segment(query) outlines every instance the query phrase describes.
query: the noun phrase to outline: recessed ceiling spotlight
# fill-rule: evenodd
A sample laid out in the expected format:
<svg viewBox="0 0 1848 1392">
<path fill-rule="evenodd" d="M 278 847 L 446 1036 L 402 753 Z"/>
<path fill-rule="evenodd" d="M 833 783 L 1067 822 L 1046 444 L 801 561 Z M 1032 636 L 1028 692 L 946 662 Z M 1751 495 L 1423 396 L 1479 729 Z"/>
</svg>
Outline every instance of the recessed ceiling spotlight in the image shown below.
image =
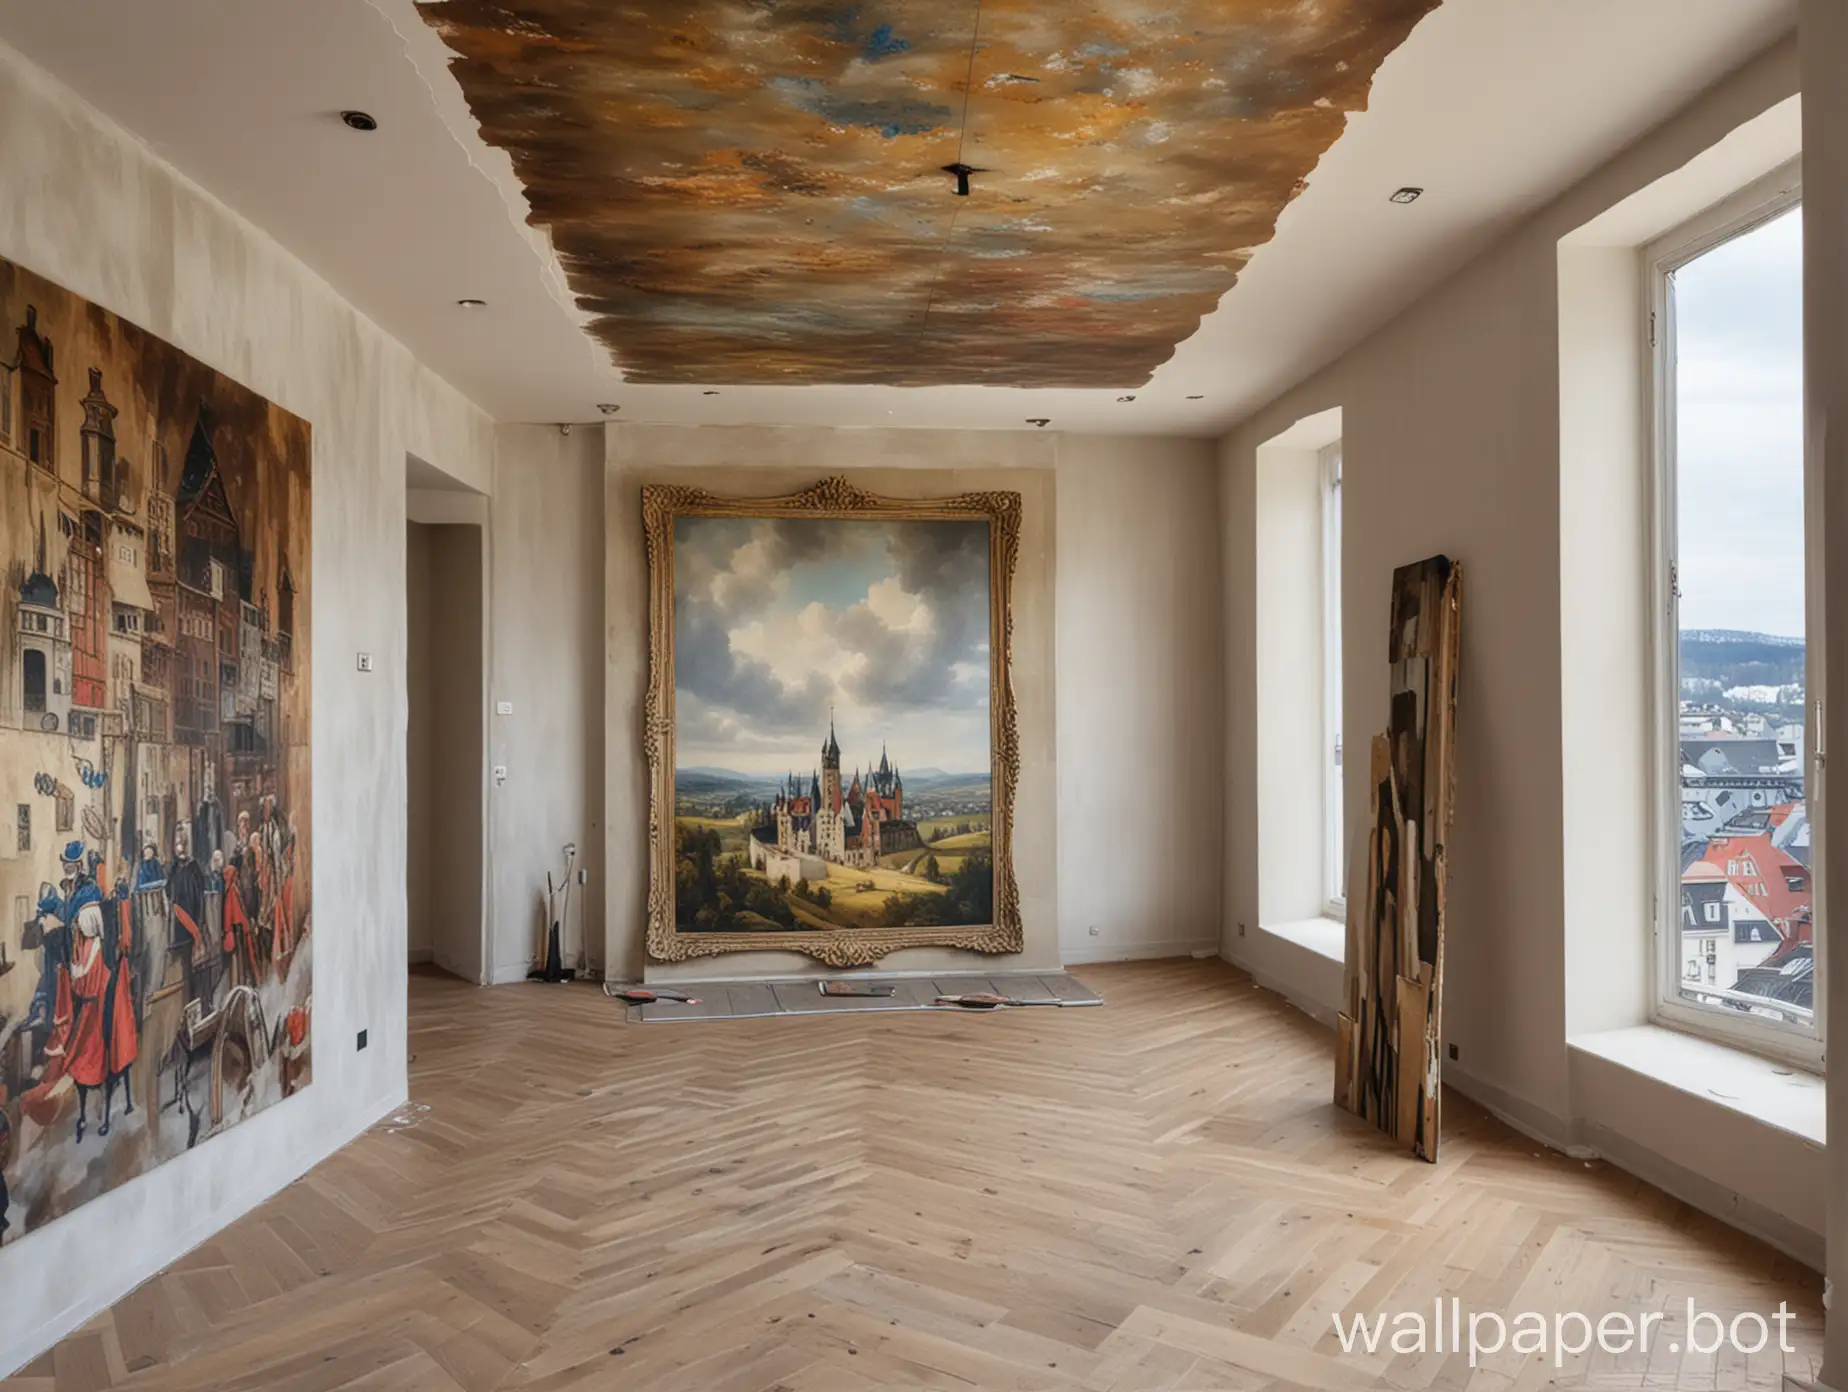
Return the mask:
<svg viewBox="0 0 1848 1392">
<path fill-rule="evenodd" d="M 708 389 L 703 391 L 703 396 L 716 396 L 721 394 L 719 390 L 713 389 Z"/>
<path fill-rule="evenodd" d="M 1198 394 L 1196 395 L 1189 395 L 1186 399 L 1193 401 L 1204 400 L 1204 394 Z"/>
<path fill-rule="evenodd" d="M 467 310 L 474 310 L 485 309 L 487 301 L 477 298 L 461 298 L 455 302 L 457 306 Z"/>
<path fill-rule="evenodd" d="M 597 408 L 604 416 L 611 416 L 619 412 L 621 408 L 620 405 L 612 403 L 599 403 Z"/>
<path fill-rule="evenodd" d="M 340 118 L 347 127 L 360 132 L 371 132 L 377 130 L 378 122 L 372 115 L 362 110 L 348 109 L 340 112 Z"/>
<path fill-rule="evenodd" d="M 1033 425 L 1037 428 L 1043 428 L 1050 424 L 1050 418 L 1027 418 L 1027 423 Z"/>
<path fill-rule="evenodd" d="M 1406 186 L 1400 188 L 1390 195 L 1390 202 L 1397 204 L 1410 204 L 1418 200 L 1425 191 L 1422 187 Z"/>
<path fill-rule="evenodd" d="M 1130 403 L 1136 400 L 1137 396 L 1133 394 L 1128 394 L 1117 397 L 1118 403 Z"/>
</svg>

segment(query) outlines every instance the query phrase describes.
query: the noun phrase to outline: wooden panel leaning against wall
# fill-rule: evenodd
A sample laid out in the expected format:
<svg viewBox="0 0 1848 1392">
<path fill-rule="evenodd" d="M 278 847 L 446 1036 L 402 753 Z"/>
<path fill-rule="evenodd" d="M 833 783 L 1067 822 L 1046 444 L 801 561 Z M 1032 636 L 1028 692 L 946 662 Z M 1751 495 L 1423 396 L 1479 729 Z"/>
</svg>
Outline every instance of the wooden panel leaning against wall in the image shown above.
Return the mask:
<svg viewBox="0 0 1848 1392">
<path fill-rule="evenodd" d="M 1338 1019 L 1335 1101 L 1435 1163 L 1439 1144 L 1441 1003 L 1447 845 L 1454 803 L 1454 740 L 1459 659 L 1461 565 L 1441 555 L 1394 571 L 1389 656 L 1392 666 L 1389 730 L 1371 741 L 1371 829 L 1365 866 L 1365 893 L 1349 896 L 1343 1010 Z"/>
</svg>

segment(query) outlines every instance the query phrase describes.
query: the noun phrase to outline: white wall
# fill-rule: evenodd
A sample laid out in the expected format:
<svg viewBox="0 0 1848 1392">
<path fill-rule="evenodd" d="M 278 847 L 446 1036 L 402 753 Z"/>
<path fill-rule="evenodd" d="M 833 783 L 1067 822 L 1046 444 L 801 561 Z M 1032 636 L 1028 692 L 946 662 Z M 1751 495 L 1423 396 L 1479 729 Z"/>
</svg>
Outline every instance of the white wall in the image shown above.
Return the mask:
<svg viewBox="0 0 1848 1392">
<path fill-rule="evenodd" d="M 1054 515 L 1044 519 L 1057 598 L 1047 595 L 1056 707 L 1044 723 L 1047 744 L 1023 769 L 1023 784 L 1044 779 L 1046 813 L 1016 833 L 1016 855 L 1043 836 L 1049 871 L 1029 933 L 1044 933 L 1036 963 L 1182 954 L 1217 942 L 1219 888 L 1215 874 L 1187 875 L 1177 865 L 1211 866 L 1219 850 L 1222 809 L 1217 773 L 1222 753 L 1219 565 L 1214 452 L 1206 442 L 999 432 L 774 430 L 617 426 L 609 428 L 611 585 L 607 624 L 609 665 L 608 968 L 612 976 L 640 974 L 643 907 L 647 884 L 645 791 L 635 737 L 647 661 L 638 516 L 632 495 L 643 474 L 708 483 L 718 470 L 741 492 L 757 468 L 764 492 L 838 472 L 867 468 L 953 470 L 945 486 L 1009 486 L 1001 470 L 1051 471 Z M 807 959 L 734 957 L 691 964 L 693 974 L 808 971 Z M 509 469 L 502 475 L 502 491 L 520 486 Z"/>
<path fill-rule="evenodd" d="M 601 427 L 578 427 L 566 436 L 555 426 L 503 425 L 497 431 L 498 464 L 495 493 L 490 505 L 491 601 L 490 710 L 511 701 L 513 714 L 489 716 L 490 764 L 508 768 L 507 782 L 490 790 L 490 980 L 500 982 L 523 978 L 535 955 L 543 922 L 547 872 L 562 877 L 564 845 L 574 843 L 590 883 L 574 891 L 566 957 L 581 966 L 586 942 L 592 967 L 601 971 L 605 888 L 602 818 L 603 716 L 604 441 Z"/>
<path fill-rule="evenodd" d="M 1267 442 L 1255 452 L 1255 666 L 1257 722 L 1264 735 L 1255 750 L 1258 808 L 1257 920 L 1268 927 L 1321 916 L 1327 899 L 1324 880 L 1325 803 L 1328 799 L 1323 777 L 1324 649 L 1322 466 L 1319 449 Z"/>
<path fill-rule="evenodd" d="M 1560 445 L 1559 449 L 1561 753 L 1562 842 L 1564 950 L 1567 1035 L 1644 1023 L 1650 978 L 1650 934 L 1613 931 L 1614 925 L 1648 923 L 1653 912 L 1652 854 L 1648 819 L 1638 815 L 1654 784 L 1649 742 L 1637 733 L 1651 728 L 1650 595 L 1646 563 L 1649 451 L 1647 346 L 1639 327 L 1645 285 L 1641 257 L 1633 247 L 1583 246 L 1567 242 L 1558 251 Z"/>
<path fill-rule="evenodd" d="M 1566 835 L 1567 720 L 1586 707 L 1585 675 L 1561 661 L 1575 625 L 1601 596 L 1562 568 L 1577 563 L 1581 532 L 1562 546 L 1562 506 L 1580 527 L 1585 506 L 1636 507 L 1619 493 L 1599 498 L 1591 461 L 1561 477 L 1562 443 L 1581 448 L 1572 414 L 1561 420 L 1560 239 L 1685 163 L 1796 91 L 1796 45 L 1787 42 L 1755 60 L 1546 208 L 1384 328 L 1244 422 L 1222 445 L 1227 681 L 1226 953 L 1236 955 L 1237 923 L 1258 921 L 1257 751 L 1262 738 L 1252 665 L 1256 649 L 1257 447 L 1296 420 L 1334 406 L 1343 409 L 1345 528 L 1343 566 L 1345 748 L 1361 750 L 1386 720 L 1387 665 L 1382 655 L 1393 567 L 1441 551 L 1465 564 L 1456 818 L 1451 841 L 1445 999 L 1445 1036 L 1461 1053 L 1445 1075 L 1544 1136 L 1571 1136 L 1574 1111 L 1568 1056 L 1568 913 L 1584 912 Z M 1630 900 L 1611 899 L 1603 931 L 1624 937 L 1609 953 L 1618 970 L 1631 971 L 1649 926 Z M 1349 842 L 1366 823 L 1364 765 L 1350 759 L 1344 799 Z M 1678 1160 L 1699 1170 L 1703 1144 L 1719 1172 L 1723 1137 L 1696 1138 Z M 1809 1183 L 1812 1175 L 1766 1173 L 1765 1184 Z M 1607 531 L 1624 527 L 1623 513 L 1602 519 Z M 1604 590 L 1605 604 L 1625 603 L 1624 592 Z M 1601 714 L 1622 719 L 1621 700 Z M 1582 314 L 1569 330 L 1590 333 Z M 1610 853 L 1627 854 L 1621 835 Z"/>
<path fill-rule="evenodd" d="M 1343 409 L 1346 528 L 1343 568 L 1346 748 L 1363 749 L 1385 717 L 1387 664 L 1364 659 L 1382 647 L 1393 567 L 1441 551 L 1466 565 L 1456 824 L 1452 838 L 1445 1019 L 1468 1071 L 1558 1117 L 1566 1112 L 1561 749 L 1560 448 L 1557 267 L 1559 238 L 1795 90 L 1795 46 L 1785 46 L 1759 61 L 1575 189 L 1379 332 L 1241 426 L 1224 444 L 1230 556 L 1255 554 L 1255 511 L 1247 502 L 1258 444 L 1301 417 L 1336 405 Z M 1240 831 L 1255 824 L 1255 702 L 1238 654 L 1251 651 L 1253 618 L 1228 618 L 1228 678 L 1237 727 L 1227 757 L 1229 913 L 1234 919 L 1256 913 L 1256 886 Z M 1345 792 L 1349 840 L 1365 824 L 1364 778 L 1348 777 Z"/>
<path fill-rule="evenodd" d="M 437 751 L 433 713 L 436 705 L 431 614 L 434 603 L 430 527 L 412 520 L 407 523 L 406 558 L 407 649 L 407 958 L 412 964 L 431 961 L 434 953 L 434 867 Z"/>
<path fill-rule="evenodd" d="M 490 422 L 287 253 L 3 45 L 0 52 L 0 254 L 110 308 L 308 420 L 313 428 L 314 864 L 316 1002 L 314 1080 L 311 1087 L 175 1161 L 0 1249 L 0 1370 L 17 1365 L 352 1138 L 406 1094 L 406 785 L 405 456 L 410 452 L 485 490 L 493 474 L 493 436 Z M 357 651 L 374 654 L 374 672 L 356 672 Z M 355 1033 L 368 1028 L 372 1047 L 356 1052 Z"/>
<path fill-rule="evenodd" d="M 1829 692 L 1823 745 L 1830 750 L 1848 749 L 1848 704 L 1831 693 L 1848 691 L 1848 637 L 1843 636 L 1843 614 L 1848 611 L 1848 323 L 1841 311 L 1848 298 L 1848 10 L 1834 0 L 1804 0 L 1801 10 L 1805 199 L 1805 347 L 1807 447 L 1822 488 L 1822 555 L 1825 602 L 1824 688 Z M 1822 1381 L 1837 1389 L 1848 1388 L 1848 1074 L 1838 1043 L 1828 1078 L 1827 1273 L 1834 1293 L 1826 1329 Z M 1832 886 L 1848 883 L 1848 816 L 1825 811 L 1818 832 L 1818 922 L 1831 924 L 1830 906 L 1839 901 Z M 1836 932 L 1832 951 L 1826 944 L 1820 966 L 1827 975 L 1826 1029 L 1833 1042 L 1848 1037 L 1848 954 Z"/>
<path fill-rule="evenodd" d="M 1170 956 L 1217 949 L 1220 887 L 1214 868 L 1220 852 L 1222 812 L 1219 779 L 1223 750 L 1220 565 L 1214 447 L 1204 441 L 1066 435 L 1058 437 L 1057 681 L 1060 946 L 1065 963 Z"/>
</svg>

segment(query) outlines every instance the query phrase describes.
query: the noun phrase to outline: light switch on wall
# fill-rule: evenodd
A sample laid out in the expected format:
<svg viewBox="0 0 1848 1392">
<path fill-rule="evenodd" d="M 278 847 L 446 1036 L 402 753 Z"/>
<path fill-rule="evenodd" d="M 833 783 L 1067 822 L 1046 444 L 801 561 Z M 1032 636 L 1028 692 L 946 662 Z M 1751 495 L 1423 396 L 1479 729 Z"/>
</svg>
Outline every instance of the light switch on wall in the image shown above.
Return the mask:
<svg viewBox="0 0 1848 1392">
<path fill-rule="evenodd" d="M 514 707 L 512 701 L 499 701 L 496 705 L 496 714 L 500 716 L 510 716 L 513 712 Z"/>
</svg>

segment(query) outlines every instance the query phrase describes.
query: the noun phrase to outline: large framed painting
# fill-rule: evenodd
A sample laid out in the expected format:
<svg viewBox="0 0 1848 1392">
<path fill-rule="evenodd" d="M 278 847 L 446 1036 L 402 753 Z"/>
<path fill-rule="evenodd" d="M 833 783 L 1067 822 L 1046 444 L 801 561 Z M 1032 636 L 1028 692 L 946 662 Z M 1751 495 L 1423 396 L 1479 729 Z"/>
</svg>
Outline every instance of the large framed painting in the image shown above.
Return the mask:
<svg viewBox="0 0 1848 1392">
<path fill-rule="evenodd" d="M 727 498 L 694 488 L 653 484 L 641 491 L 650 583 L 650 673 L 644 735 L 650 782 L 649 956 L 661 962 L 743 950 L 792 949 L 838 967 L 871 964 L 897 949 L 935 945 L 1001 954 L 1022 950 L 1022 928 L 1011 854 L 1013 793 L 1020 765 L 1011 669 L 1011 586 L 1019 542 L 1021 495 L 990 491 L 923 501 L 875 496 L 835 477 L 791 496 Z"/>
<path fill-rule="evenodd" d="M 178 1155 L 308 1084 L 311 1076 L 310 675 L 311 448 L 308 424 L 150 334 L 20 267 L 0 259 L 0 812 L 0 1242 L 20 1236 Z"/>
</svg>

